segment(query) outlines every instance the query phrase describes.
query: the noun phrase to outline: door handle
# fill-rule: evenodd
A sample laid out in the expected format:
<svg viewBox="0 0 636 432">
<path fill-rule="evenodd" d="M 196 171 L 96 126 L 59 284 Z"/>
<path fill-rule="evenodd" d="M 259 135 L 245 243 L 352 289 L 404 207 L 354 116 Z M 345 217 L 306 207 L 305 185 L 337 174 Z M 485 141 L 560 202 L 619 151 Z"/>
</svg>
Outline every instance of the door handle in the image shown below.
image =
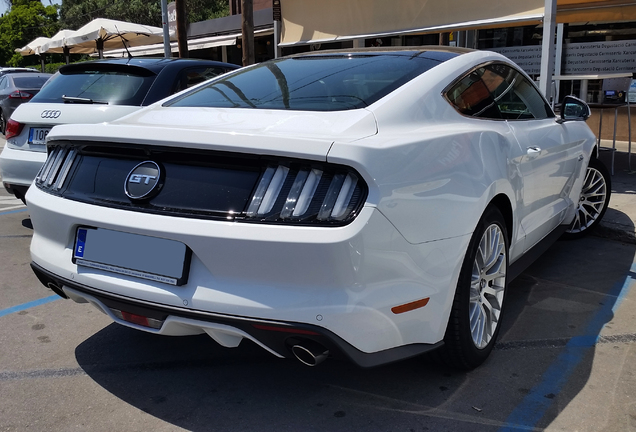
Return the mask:
<svg viewBox="0 0 636 432">
<path fill-rule="evenodd" d="M 531 146 L 527 147 L 527 154 L 529 155 L 533 155 L 541 152 L 541 148 L 537 146 Z"/>
</svg>

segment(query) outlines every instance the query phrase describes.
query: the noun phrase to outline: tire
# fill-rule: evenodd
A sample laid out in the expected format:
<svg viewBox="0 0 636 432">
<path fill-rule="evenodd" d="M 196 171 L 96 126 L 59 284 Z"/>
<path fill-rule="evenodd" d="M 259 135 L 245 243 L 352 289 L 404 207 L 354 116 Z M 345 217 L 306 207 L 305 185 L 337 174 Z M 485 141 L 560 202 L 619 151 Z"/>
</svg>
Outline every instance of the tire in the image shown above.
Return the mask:
<svg viewBox="0 0 636 432">
<path fill-rule="evenodd" d="M 440 348 L 439 353 L 442 361 L 452 367 L 464 370 L 474 369 L 485 361 L 494 347 L 500 328 L 507 284 L 508 256 L 509 243 L 505 221 L 500 211 L 495 207 L 489 207 L 482 217 L 471 239 L 462 265 L 450 316 L 444 339 L 444 345 Z"/>
<path fill-rule="evenodd" d="M 584 182 L 580 195 L 575 217 L 571 224 L 563 235 L 564 239 L 574 239 L 582 237 L 586 235 L 598 226 L 606 211 L 610 200 L 611 190 L 611 177 L 607 169 L 602 162 L 595 158 L 592 158 L 586 170 Z"/>
</svg>

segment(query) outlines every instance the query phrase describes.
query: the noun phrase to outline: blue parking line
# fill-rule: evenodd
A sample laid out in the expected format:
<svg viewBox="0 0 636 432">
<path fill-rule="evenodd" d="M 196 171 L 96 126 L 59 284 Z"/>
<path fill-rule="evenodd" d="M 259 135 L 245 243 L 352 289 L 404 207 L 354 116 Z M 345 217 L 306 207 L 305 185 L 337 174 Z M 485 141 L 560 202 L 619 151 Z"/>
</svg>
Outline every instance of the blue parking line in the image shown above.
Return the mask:
<svg viewBox="0 0 636 432">
<path fill-rule="evenodd" d="M 5 215 L 16 213 L 24 212 L 27 211 L 27 208 L 22 209 L 3 212 L 0 212 L 0 216 Z"/>
<path fill-rule="evenodd" d="M 542 381 L 534 387 L 518 406 L 511 413 L 506 420 L 507 426 L 500 428 L 499 432 L 514 431 L 536 426 L 553 403 L 554 399 L 548 395 L 557 395 L 567 383 L 574 372 L 590 349 L 595 345 L 599 338 L 599 334 L 606 323 L 610 321 L 613 315 L 618 309 L 636 279 L 636 264 L 633 264 L 625 280 L 614 285 L 603 301 L 604 306 L 598 311 L 588 324 L 583 335 L 571 338 L 563 351 L 542 376 Z"/>
<path fill-rule="evenodd" d="M 61 297 L 57 295 L 54 295 L 19 305 L 2 310 L 0 310 L 0 317 L 28 309 L 45 304 L 49 303 L 58 299 L 61 299 Z"/>
</svg>

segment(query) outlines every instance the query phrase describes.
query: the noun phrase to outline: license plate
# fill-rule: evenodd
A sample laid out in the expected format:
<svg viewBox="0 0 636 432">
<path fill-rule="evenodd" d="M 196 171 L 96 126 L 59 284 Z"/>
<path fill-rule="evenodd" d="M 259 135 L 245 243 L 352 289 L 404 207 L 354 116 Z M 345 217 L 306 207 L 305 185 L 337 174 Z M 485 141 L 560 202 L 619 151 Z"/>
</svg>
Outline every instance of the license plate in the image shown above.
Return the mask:
<svg viewBox="0 0 636 432">
<path fill-rule="evenodd" d="M 122 232 L 104 229 L 82 227 L 77 229 L 73 258 L 73 262 L 79 266 L 106 271 L 178 286 L 187 283 L 191 254 L 190 249 L 184 244 L 177 241 Z"/>
<path fill-rule="evenodd" d="M 31 144 L 39 144 L 44 145 L 46 142 L 46 138 L 51 129 L 52 128 L 30 128 L 28 143 Z"/>
</svg>

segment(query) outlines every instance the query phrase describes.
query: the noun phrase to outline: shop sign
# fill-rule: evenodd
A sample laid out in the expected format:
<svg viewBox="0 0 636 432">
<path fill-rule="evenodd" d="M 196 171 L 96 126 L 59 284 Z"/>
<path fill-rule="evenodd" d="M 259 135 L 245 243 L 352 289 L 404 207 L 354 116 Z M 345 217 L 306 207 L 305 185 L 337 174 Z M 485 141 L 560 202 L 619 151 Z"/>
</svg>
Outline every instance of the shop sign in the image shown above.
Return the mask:
<svg viewBox="0 0 636 432">
<path fill-rule="evenodd" d="M 561 75 L 599 74 L 610 73 L 636 73 L 636 40 L 628 40 L 626 41 L 590 42 L 580 43 L 566 43 L 563 47 L 564 60 Z M 504 55 L 519 65 L 528 74 L 535 75 L 540 73 L 541 53 L 541 45 L 527 46 L 496 48 L 489 49 Z"/>
</svg>

